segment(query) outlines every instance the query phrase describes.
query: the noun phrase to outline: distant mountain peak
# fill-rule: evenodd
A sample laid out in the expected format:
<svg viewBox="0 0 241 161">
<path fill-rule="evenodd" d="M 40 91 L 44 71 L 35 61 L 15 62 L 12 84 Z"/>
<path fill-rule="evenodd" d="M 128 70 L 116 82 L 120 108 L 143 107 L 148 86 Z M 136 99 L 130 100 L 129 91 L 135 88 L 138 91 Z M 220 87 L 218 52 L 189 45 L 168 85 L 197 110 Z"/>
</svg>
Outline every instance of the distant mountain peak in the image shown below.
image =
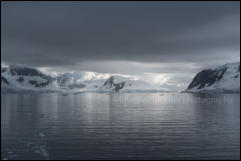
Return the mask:
<svg viewBox="0 0 241 161">
<path fill-rule="evenodd" d="M 186 91 L 187 92 L 236 92 L 240 92 L 240 64 L 239 62 L 237 63 L 230 63 L 211 69 L 207 69 L 203 70 L 196 75 L 193 79 L 191 83 L 188 87 Z"/>
<path fill-rule="evenodd" d="M 150 91 L 154 92 L 167 91 L 167 90 L 157 85 L 156 85 L 138 80 L 134 80 L 133 78 L 116 74 L 116 75 L 103 74 L 92 72 L 82 72 L 66 73 L 55 76 L 51 76 L 44 73 L 36 69 L 27 67 L 15 66 L 9 66 L 1 69 L 2 84 L 1 88 L 7 91 L 11 88 L 11 91 L 19 91 L 28 90 L 35 91 L 68 92 L 138 92 L 143 92 Z"/>
<path fill-rule="evenodd" d="M 107 79 L 103 85 L 103 87 L 108 88 L 114 91 L 115 92 L 117 92 L 123 88 L 124 88 L 125 84 L 125 82 L 124 81 L 119 83 L 115 83 L 114 80 L 116 77 L 114 76 L 112 76 L 108 79 Z"/>
</svg>

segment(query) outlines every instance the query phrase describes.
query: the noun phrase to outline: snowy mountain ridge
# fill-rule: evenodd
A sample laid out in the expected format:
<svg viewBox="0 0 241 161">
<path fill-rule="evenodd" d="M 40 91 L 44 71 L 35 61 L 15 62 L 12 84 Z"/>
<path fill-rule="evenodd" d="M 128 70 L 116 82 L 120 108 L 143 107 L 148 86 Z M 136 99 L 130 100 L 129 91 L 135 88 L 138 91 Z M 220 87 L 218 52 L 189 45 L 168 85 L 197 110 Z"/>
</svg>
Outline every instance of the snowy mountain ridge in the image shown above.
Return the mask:
<svg viewBox="0 0 241 161">
<path fill-rule="evenodd" d="M 173 92 L 164 87 L 163 89 L 163 85 L 154 84 L 153 82 L 143 81 L 130 76 L 118 74 L 107 74 L 92 72 L 85 72 L 81 71 L 79 72 L 65 73 L 57 75 L 52 76 L 41 71 L 33 68 L 18 66 L 1 66 L 1 92 L 20 92 L 25 91 L 48 92 L 107 92 L 114 92 L 112 93 L 121 92 Z M 193 93 L 197 92 L 236 93 L 240 93 L 240 62 L 236 63 L 231 63 L 220 66 L 215 68 L 211 68 L 205 69 L 200 72 L 194 77 L 192 81 L 184 92 Z"/>
<path fill-rule="evenodd" d="M 143 92 L 158 92 L 169 91 L 163 88 L 157 85 L 153 85 L 139 80 L 132 79 L 134 78 L 124 76 L 116 75 L 108 75 L 110 74 L 103 75 L 93 72 L 79 72 L 67 73 L 61 74 L 57 76 L 51 76 L 43 73 L 36 69 L 31 68 L 27 67 L 15 66 L 1 67 L 1 89 L 3 92 L 14 91 L 30 91 L 53 92 L 136 92 L 134 91 Z"/>
<path fill-rule="evenodd" d="M 238 63 L 230 63 L 220 66 L 216 68 L 207 69 L 203 70 L 196 75 L 193 79 L 191 83 L 188 87 L 185 92 L 209 92 L 228 93 L 240 93 L 240 62 L 236 62 Z"/>
</svg>

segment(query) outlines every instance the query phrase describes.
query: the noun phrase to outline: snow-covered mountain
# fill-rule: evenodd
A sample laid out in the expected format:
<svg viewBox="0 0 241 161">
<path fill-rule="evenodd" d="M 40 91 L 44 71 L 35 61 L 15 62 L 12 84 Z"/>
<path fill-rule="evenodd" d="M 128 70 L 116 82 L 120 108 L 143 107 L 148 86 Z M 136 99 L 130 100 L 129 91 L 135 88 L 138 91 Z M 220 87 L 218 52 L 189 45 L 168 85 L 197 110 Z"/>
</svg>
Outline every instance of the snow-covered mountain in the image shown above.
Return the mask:
<svg viewBox="0 0 241 161">
<path fill-rule="evenodd" d="M 53 92 L 171 92 L 162 86 L 154 84 L 150 82 L 138 80 L 127 76 L 115 74 L 107 74 L 92 72 L 77 72 L 67 73 L 61 74 L 57 76 L 51 76 L 40 71 L 36 69 L 27 67 L 17 66 L 9 65 L 11 66 L 1 66 L 1 92 L 30 91 Z M 191 83 L 185 91 L 186 92 L 219 92 L 240 93 L 240 63 L 231 63 L 215 68 L 210 69 L 206 69 L 198 73 L 193 79 Z"/>
<path fill-rule="evenodd" d="M 191 83 L 188 87 L 185 92 L 214 92 L 233 93 L 240 93 L 240 62 L 236 63 L 231 63 L 220 66 L 216 68 L 203 70 L 196 75 L 193 79 Z"/>
<path fill-rule="evenodd" d="M 111 91 L 116 92 L 120 91 L 125 92 L 144 92 L 142 91 L 149 92 L 167 91 L 169 91 L 168 90 L 157 85 L 153 85 L 153 84 L 138 80 L 130 79 L 118 76 L 111 76 L 110 78 L 105 81 L 103 85 L 99 88 L 102 91 Z"/>
<path fill-rule="evenodd" d="M 10 65 L 12 66 L 6 67 L 1 67 L 1 90 L 6 91 L 12 90 L 10 91 L 18 90 L 16 91 L 23 90 L 45 90 L 54 89 L 53 83 L 53 79 L 52 77 L 42 73 L 36 69 L 24 67 L 14 66 Z"/>
<path fill-rule="evenodd" d="M 101 74 L 93 72 L 79 72 L 67 73 L 61 74 L 57 76 L 51 76 L 39 71 L 39 70 L 27 67 L 15 66 L 11 66 L 7 67 L 1 67 L 1 89 L 3 92 L 14 91 L 31 91 L 54 92 L 163 92 L 168 90 L 160 87 L 160 86 L 138 80 L 128 77 L 113 74 L 113 75 L 106 74 L 106 75 Z"/>
</svg>

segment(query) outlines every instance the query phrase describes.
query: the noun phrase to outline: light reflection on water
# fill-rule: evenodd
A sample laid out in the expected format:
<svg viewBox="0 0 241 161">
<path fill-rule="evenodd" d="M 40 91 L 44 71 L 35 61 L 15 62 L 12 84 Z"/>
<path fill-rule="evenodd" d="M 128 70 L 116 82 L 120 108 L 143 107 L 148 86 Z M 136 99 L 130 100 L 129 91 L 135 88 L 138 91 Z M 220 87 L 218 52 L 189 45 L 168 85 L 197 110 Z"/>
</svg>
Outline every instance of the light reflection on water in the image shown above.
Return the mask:
<svg viewBox="0 0 241 161">
<path fill-rule="evenodd" d="M 113 94 L 84 93 L 76 95 L 72 94 L 67 96 L 63 96 L 59 94 L 1 94 L 1 158 L 4 159 L 240 159 L 240 95 L 227 95 L 179 94 L 137 93 Z"/>
</svg>

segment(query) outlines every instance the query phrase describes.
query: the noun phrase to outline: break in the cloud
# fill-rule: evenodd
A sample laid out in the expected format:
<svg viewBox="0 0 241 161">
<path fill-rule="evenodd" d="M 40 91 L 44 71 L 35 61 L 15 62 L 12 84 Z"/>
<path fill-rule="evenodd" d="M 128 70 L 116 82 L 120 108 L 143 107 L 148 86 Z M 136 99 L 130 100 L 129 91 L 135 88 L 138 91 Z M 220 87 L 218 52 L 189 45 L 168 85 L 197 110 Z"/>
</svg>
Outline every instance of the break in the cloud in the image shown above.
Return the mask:
<svg viewBox="0 0 241 161">
<path fill-rule="evenodd" d="M 239 61 L 240 57 L 240 2 L 124 2 L 11 2 L 1 2 L 1 55 L 2 61 L 11 64 L 21 64 L 36 67 L 46 68 L 50 71 L 55 71 L 60 72 L 77 70 L 92 71 L 106 73 L 115 73 L 141 75 L 148 73 L 154 78 L 161 74 L 168 78 L 170 82 L 181 82 L 189 80 L 195 72 L 206 66 L 221 64 L 234 61 Z M 156 72 L 156 76 L 152 75 Z"/>
</svg>

